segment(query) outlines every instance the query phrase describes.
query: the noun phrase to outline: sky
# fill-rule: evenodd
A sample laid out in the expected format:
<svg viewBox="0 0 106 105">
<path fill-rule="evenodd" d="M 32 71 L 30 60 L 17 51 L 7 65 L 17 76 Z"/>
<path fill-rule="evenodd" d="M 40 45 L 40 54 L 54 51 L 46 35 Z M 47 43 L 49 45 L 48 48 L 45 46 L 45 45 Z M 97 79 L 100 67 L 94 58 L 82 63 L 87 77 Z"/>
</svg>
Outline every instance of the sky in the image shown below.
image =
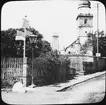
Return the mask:
<svg viewBox="0 0 106 105">
<path fill-rule="evenodd" d="M 10 28 L 21 28 L 24 16 L 27 15 L 27 18 L 29 21 L 30 26 L 34 28 L 40 32 L 42 35 L 43 33 L 44 40 L 46 40 L 52 44 L 52 36 L 54 35 L 58 35 L 59 37 L 59 50 L 63 50 L 64 47 L 66 47 L 76 40 L 78 36 L 77 31 L 77 23 L 76 18 L 78 14 L 78 4 L 81 2 L 78 0 L 79 1 L 73 0 L 48 0 L 44 1 L 40 0 L 41 1 L 11 1 L 6 3 L 2 6 L 1 15 L 1 30 L 6 30 Z M 105 22 L 106 24 L 105 8 L 103 4 L 99 2 L 99 30 L 104 30 L 106 34 L 106 27 Z M 93 21 L 94 32 L 96 29 L 97 9 L 96 7 L 97 1 L 91 1 L 91 6 L 92 10 L 91 10 L 94 16 Z"/>
</svg>

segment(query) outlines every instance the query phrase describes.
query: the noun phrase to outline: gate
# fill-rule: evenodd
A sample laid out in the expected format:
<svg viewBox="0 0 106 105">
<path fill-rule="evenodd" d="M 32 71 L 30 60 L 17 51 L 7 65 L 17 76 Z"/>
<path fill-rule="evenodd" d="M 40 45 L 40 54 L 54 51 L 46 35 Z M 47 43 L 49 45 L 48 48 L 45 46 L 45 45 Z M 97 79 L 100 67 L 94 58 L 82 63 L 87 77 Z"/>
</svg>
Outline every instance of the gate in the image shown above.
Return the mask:
<svg viewBox="0 0 106 105">
<path fill-rule="evenodd" d="M 2 80 L 6 80 L 7 82 L 11 83 L 15 81 L 22 81 L 23 73 L 23 58 L 2 58 L 1 61 L 1 78 Z"/>
</svg>

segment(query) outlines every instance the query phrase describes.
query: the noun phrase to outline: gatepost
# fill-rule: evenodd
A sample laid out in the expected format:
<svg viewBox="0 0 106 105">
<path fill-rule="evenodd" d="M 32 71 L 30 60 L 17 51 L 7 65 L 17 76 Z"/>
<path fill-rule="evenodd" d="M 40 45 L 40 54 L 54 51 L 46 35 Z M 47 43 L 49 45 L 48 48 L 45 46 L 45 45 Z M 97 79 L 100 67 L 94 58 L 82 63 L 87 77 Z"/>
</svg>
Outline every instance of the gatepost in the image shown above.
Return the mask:
<svg viewBox="0 0 106 105">
<path fill-rule="evenodd" d="M 27 84 L 27 65 L 28 67 L 27 62 L 27 57 L 23 58 L 23 83 L 25 87 Z"/>
</svg>

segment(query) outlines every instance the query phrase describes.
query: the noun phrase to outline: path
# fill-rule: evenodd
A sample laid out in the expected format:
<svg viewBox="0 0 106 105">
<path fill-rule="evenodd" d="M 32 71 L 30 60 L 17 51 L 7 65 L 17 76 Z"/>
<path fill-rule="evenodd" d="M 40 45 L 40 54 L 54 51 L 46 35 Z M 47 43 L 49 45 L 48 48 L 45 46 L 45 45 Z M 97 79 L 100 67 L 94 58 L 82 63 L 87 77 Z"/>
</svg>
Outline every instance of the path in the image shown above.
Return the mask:
<svg viewBox="0 0 106 105">
<path fill-rule="evenodd" d="M 91 103 L 101 101 L 103 99 L 105 92 L 105 76 L 102 75 L 102 76 L 95 79 L 93 79 L 89 81 L 87 81 L 78 85 L 77 85 L 71 89 L 72 88 L 67 89 L 67 91 L 61 92 L 55 92 L 60 89 L 59 85 L 57 85 L 57 87 L 52 85 L 48 86 L 44 86 L 35 88 L 33 91 L 28 91 L 28 92 L 24 94 L 23 92 L 23 94 L 10 92 L 9 93 L 3 92 L 2 93 L 2 97 L 3 101 L 9 104 L 56 104 L 60 103 L 58 104 L 71 103 Z"/>
</svg>

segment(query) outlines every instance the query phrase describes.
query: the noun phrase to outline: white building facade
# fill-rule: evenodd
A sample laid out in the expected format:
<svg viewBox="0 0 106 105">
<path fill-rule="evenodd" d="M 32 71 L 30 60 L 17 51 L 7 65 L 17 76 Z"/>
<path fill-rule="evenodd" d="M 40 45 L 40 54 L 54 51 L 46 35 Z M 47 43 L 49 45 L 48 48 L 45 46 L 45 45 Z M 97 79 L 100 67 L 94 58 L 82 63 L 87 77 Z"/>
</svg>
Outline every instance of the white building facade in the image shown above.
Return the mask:
<svg viewBox="0 0 106 105">
<path fill-rule="evenodd" d="M 78 35 L 78 39 L 71 44 L 66 48 L 66 54 L 76 55 L 80 55 L 81 53 L 81 49 L 80 51 L 81 46 L 83 46 L 87 40 L 88 38 L 88 33 L 93 33 L 93 14 L 91 12 L 91 3 L 87 0 L 81 0 L 78 6 L 78 14 L 76 19 L 77 23 L 77 29 Z M 85 57 L 85 61 L 92 62 L 93 62 L 93 57 L 92 59 L 93 53 L 93 45 L 92 47 L 90 46 L 87 51 L 86 54 L 83 55 L 88 56 L 92 56 L 90 57 Z"/>
<path fill-rule="evenodd" d="M 91 4 L 89 0 L 81 0 L 81 1 L 78 7 L 78 15 L 76 19 L 77 21 L 77 26 L 79 27 L 77 27 L 79 38 L 79 39 L 81 46 L 87 41 L 88 37 L 87 38 L 88 34 L 89 33 L 93 33 L 93 14 L 91 12 Z M 88 50 L 87 51 L 85 55 L 88 56 L 93 56 L 93 46 L 87 49 L 90 49 Z M 93 58 L 91 57 L 86 57 L 85 61 L 88 61 L 93 62 Z"/>
</svg>

